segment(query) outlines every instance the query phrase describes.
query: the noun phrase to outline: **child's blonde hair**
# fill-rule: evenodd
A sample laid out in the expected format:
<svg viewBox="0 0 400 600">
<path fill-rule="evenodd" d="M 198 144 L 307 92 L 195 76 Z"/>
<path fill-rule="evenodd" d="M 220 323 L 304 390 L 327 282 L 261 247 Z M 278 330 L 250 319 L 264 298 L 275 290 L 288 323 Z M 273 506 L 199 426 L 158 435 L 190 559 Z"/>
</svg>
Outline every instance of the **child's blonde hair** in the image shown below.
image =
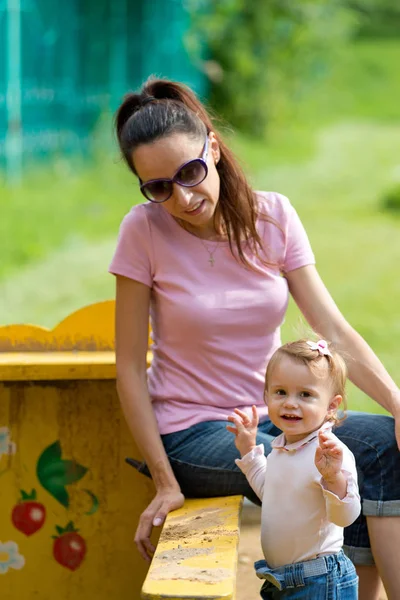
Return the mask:
<svg viewBox="0 0 400 600">
<path fill-rule="evenodd" d="M 323 353 L 318 349 L 317 344 L 305 339 L 301 339 L 297 341 L 287 343 L 278 348 L 271 357 L 267 366 L 265 381 L 265 392 L 268 387 L 268 381 L 275 366 L 283 356 L 289 356 L 294 360 L 308 367 L 315 376 L 325 377 L 326 372 L 320 368 L 327 364 L 328 370 L 328 377 L 332 386 L 333 395 L 340 395 L 342 398 L 342 406 L 340 418 L 337 412 L 327 419 L 334 421 L 337 426 L 341 422 L 346 418 L 344 413 L 347 409 L 346 391 L 347 367 L 345 362 L 341 355 L 334 349 L 331 343 L 326 343 L 327 353 Z"/>
</svg>

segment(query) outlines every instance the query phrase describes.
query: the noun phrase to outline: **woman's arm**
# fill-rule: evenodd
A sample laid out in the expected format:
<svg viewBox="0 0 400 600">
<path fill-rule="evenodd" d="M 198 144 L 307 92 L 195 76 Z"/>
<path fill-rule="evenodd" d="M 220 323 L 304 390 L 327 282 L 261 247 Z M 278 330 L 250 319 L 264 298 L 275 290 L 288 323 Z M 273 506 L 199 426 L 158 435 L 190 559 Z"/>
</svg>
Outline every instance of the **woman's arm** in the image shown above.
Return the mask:
<svg viewBox="0 0 400 600">
<path fill-rule="evenodd" d="M 158 429 L 147 387 L 146 366 L 146 357 L 148 342 L 150 287 L 122 276 L 117 276 L 116 297 L 116 348 L 117 390 L 125 417 L 136 443 L 150 470 L 157 492 L 154 499 L 141 516 L 135 536 L 135 541 L 142 556 L 148 559 L 155 550 L 149 539 L 153 526 L 162 525 L 168 512 L 182 506 L 184 499 L 165 452 Z"/>
<path fill-rule="evenodd" d="M 396 432 L 397 442 L 400 449 L 400 391 L 380 361 L 362 337 L 353 329 L 340 312 L 313 265 L 309 265 L 292 271 L 286 274 L 290 292 L 299 308 L 310 325 L 316 332 L 334 343 L 339 352 L 343 352 L 348 367 L 350 380 L 358 387 L 392 414 L 396 419 Z"/>
</svg>

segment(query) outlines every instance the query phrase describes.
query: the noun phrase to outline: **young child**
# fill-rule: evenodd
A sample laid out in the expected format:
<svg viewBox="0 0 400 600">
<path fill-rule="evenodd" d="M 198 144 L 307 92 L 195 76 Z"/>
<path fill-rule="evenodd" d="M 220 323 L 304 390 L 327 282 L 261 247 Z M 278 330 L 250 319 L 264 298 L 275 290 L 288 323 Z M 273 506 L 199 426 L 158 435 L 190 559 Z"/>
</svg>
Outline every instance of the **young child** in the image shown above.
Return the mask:
<svg viewBox="0 0 400 600">
<path fill-rule="evenodd" d="M 358 596 L 358 579 L 353 565 L 343 552 L 343 528 L 354 522 L 360 513 L 360 508 L 355 461 L 352 453 L 330 430 L 338 421 L 338 409 L 341 402 L 345 403 L 345 384 L 347 372 L 343 359 L 323 340 L 316 342 L 301 340 L 281 346 L 271 357 L 266 371 L 265 396 L 270 419 L 283 433 L 272 441 L 272 452 L 265 458 L 263 444 L 256 445 L 258 419 L 256 407 L 252 406 L 252 417 L 237 408 L 228 419 L 232 424 L 226 428 L 236 435 L 235 444 L 242 458 L 235 461 L 262 502 L 261 540 L 265 560 L 255 562 L 257 576 L 266 580 L 261 589 L 262 600 L 287 598 L 298 600 L 356 600 Z"/>
</svg>

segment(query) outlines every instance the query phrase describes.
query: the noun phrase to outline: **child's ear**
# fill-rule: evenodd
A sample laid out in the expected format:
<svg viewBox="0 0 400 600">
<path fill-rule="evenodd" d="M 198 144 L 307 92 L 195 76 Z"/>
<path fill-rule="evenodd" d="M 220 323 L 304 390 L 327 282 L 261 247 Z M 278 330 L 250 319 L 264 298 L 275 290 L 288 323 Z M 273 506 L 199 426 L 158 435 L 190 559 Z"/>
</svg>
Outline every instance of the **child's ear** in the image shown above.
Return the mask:
<svg viewBox="0 0 400 600">
<path fill-rule="evenodd" d="M 268 395 L 266 387 L 264 390 L 264 403 L 267 404 L 268 402 Z"/>
<path fill-rule="evenodd" d="M 342 396 L 340 395 L 335 395 L 330 401 L 328 409 L 328 413 L 330 417 L 331 416 L 337 412 L 342 401 Z"/>
</svg>

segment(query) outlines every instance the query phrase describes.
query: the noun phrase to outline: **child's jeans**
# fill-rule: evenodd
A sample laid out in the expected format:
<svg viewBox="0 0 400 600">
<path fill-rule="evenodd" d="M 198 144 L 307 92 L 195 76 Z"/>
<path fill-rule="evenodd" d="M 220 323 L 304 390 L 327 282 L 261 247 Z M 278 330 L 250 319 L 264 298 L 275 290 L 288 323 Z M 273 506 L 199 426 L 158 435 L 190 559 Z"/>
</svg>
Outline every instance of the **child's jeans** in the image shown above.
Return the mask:
<svg viewBox="0 0 400 600">
<path fill-rule="evenodd" d="M 290 564 L 274 569 L 268 567 L 265 560 L 260 560 L 255 563 L 256 574 L 260 578 L 266 580 L 261 589 L 260 593 L 263 600 L 278 600 L 282 599 L 301 600 L 358 600 L 358 578 L 353 564 L 341 550 L 338 554 L 331 554 L 308 561 Z"/>
</svg>

